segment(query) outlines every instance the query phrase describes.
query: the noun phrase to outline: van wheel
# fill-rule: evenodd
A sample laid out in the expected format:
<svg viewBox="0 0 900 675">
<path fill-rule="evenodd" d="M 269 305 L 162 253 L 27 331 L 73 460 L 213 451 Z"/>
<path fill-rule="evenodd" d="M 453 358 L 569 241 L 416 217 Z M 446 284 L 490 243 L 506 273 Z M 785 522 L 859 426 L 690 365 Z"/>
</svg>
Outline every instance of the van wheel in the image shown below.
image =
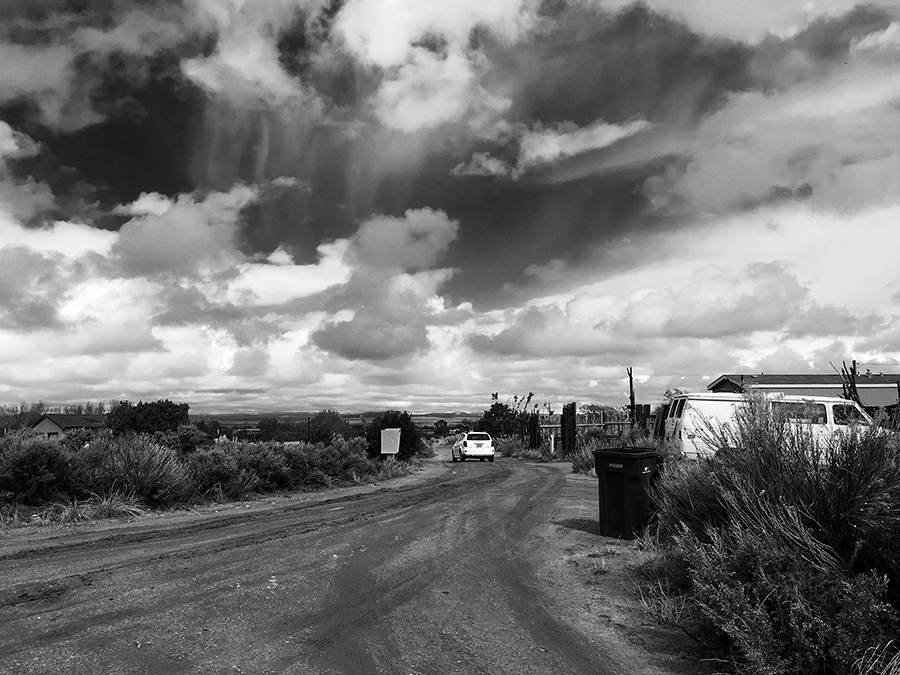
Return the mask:
<svg viewBox="0 0 900 675">
<path fill-rule="evenodd" d="M 461 453 L 459 459 L 460 462 L 465 462 L 466 460 L 465 456 Z"/>
<path fill-rule="evenodd" d="M 485 458 L 481 457 L 483 458 L 479 458 L 480 461 L 483 462 Z"/>
<path fill-rule="evenodd" d="M 488 458 L 488 461 L 492 463 L 494 462 L 494 457 L 492 456 Z"/>
</svg>

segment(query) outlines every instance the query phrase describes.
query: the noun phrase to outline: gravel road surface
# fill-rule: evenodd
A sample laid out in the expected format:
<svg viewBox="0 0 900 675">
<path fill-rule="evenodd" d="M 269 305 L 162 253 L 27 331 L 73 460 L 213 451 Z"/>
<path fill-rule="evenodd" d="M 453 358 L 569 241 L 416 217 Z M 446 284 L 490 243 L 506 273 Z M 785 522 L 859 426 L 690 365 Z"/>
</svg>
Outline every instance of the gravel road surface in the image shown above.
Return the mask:
<svg viewBox="0 0 900 675">
<path fill-rule="evenodd" d="M 598 536 L 596 479 L 572 475 L 568 464 L 534 464 L 512 459 L 451 464 L 446 447 L 418 475 L 389 483 L 308 495 L 300 494 L 212 509 L 79 527 L 6 530 L 0 536 L 0 673 L 130 673 L 340 673 L 417 675 L 470 674 L 627 674 L 693 673 L 699 670 L 673 635 L 641 619 L 624 589 L 621 562 L 635 550 Z M 611 566 L 596 568 L 601 545 Z"/>
</svg>

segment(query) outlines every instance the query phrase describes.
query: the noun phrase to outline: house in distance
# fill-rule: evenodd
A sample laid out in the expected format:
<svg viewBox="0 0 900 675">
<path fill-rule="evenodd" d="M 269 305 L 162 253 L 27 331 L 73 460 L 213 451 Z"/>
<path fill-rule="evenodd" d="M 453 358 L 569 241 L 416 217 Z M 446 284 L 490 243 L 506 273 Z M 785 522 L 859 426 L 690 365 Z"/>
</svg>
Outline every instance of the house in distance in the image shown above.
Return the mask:
<svg viewBox="0 0 900 675">
<path fill-rule="evenodd" d="M 89 415 L 67 414 L 45 413 L 29 426 L 33 431 L 50 439 L 61 439 L 68 433 L 78 430 L 91 430 L 103 427 L 105 423 L 105 415 Z"/>
</svg>

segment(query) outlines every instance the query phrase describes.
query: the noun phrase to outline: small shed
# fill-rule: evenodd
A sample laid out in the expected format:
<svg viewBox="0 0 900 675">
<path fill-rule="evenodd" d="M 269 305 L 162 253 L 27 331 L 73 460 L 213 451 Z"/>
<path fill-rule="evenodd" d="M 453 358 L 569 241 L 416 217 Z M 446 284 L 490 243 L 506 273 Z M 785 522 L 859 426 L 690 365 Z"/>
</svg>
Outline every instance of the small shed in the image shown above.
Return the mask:
<svg viewBox="0 0 900 675">
<path fill-rule="evenodd" d="M 31 424 L 30 428 L 37 433 L 52 439 L 61 439 L 68 433 L 76 430 L 91 429 L 97 429 L 103 427 L 105 423 L 105 415 L 86 415 L 48 413 L 43 415 Z"/>
<path fill-rule="evenodd" d="M 737 393 L 752 390 L 767 392 L 779 392 L 787 395 L 808 396 L 830 396 L 839 397 L 844 394 L 844 381 L 840 374 L 760 374 L 724 374 L 706 386 L 709 391 L 716 392 Z M 866 408 L 882 408 L 900 403 L 900 374 L 875 373 L 868 371 L 856 374 L 856 387 L 863 404 Z"/>
</svg>

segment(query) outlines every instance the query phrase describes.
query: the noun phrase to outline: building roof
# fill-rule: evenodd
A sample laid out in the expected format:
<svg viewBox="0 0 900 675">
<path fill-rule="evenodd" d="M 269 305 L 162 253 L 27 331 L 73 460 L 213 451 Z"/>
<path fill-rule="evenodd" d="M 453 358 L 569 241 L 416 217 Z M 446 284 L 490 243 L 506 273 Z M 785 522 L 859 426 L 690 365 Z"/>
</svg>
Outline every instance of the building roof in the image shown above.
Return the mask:
<svg viewBox="0 0 900 675">
<path fill-rule="evenodd" d="M 746 385 L 755 386 L 798 385 L 817 386 L 830 386 L 839 387 L 844 383 L 840 374 L 768 374 L 760 373 L 758 374 L 724 374 L 709 384 L 707 388 L 712 389 L 728 381 L 738 386 Z M 900 379 L 900 374 L 866 373 L 857 373 L 856 380 L 857 387 L 885 386 L 896 387 Z"/>
<path fill-rule="evenodd" d="M 36 426 L 42 419 L 48 419 L 56 424 L 63 429 L 94 428 L 100 427 L 105 424 L 106 415 L 102 414 L 98 415 L 86 415 L 66 414 L 48 413 L 43 415 L 30 425 L 32 427 Z"/>
</svg>

